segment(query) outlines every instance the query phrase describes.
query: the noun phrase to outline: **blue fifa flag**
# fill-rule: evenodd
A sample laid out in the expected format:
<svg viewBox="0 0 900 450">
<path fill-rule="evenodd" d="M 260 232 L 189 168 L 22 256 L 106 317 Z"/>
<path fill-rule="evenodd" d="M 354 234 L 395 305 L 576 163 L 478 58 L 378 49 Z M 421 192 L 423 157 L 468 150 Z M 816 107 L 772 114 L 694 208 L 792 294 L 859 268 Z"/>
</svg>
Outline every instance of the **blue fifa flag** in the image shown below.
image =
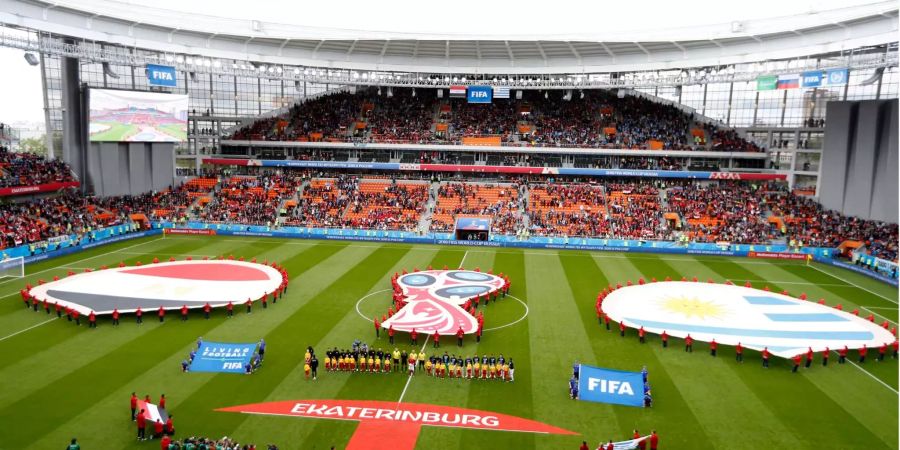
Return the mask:
<svg viewBox="0 0 900 450">
<path fill-rule="evenodd" d="M 809 71 L 801 73 L 801 88 L 814 88 L 822 86 L 822 81 L 823 75 L 822 71 Z"/>
<path fill-rule="evenodd" d="M 615 370 L 589 366 L 581 364 L 579 370 L 579 400 L 639 407 L 643 407 L 643 378 L 641 373 Z"/>
<path fill-rule="evenodd" d="M 154 86 L 176 87 L 177 80 L 175 67 L 152 64 L 147 64 L 146 69 L 147 70 L 148 84 Z"/>
<path fill-rule="evenodd" d="M 467 90 L 467 97 L 468 103 L 492 103 L 492 97 L 493 92 L 492 87 L 488 86 L 469 86 Z"/>
<path fill-rule="evenodd" d="M 189 368 L 190 372 L 211 372 L 234 373 L 245 373 L 245 367 L 251 360 L 257 345 L 256 343 L 233 343 L 203 342 Z"/>
<path fill-rule="evenodd" d="M 832 69 L 826 70 L 826 74 L 825 76 L 828 86 L 845 85 L 848 83 L 849 75 L 849 69 L 844 68 L 842 69 Z"/>
</svg>

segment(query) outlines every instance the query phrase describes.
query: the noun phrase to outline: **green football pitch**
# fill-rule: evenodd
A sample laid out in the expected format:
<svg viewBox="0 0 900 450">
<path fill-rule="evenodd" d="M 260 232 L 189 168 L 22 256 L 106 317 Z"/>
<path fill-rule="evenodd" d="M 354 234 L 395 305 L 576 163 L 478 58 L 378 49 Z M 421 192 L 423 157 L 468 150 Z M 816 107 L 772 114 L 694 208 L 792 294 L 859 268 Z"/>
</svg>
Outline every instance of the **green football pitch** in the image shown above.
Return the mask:
<svg viewBox="0 0 900 450">
<path fill-rule="evenodd" d="M 711 357 L 702 342 L 688 355 L 675 338 L 665 350 L 654 335 L 642 346 L 631 330 L 625 339 L 599 326 L 594 312 L 595 295 L 607 285 L 640 278 L 691 277 L 741 283 L 818 298 L 897 323 L 897 290 L 855 273 L 815 264 L 717 257 L 479 248 L 232 237 L 153 237 L 110 245 L 28 266 L 25 279 L 3 279 L 0 289 L 0 449 L 61 449 L 75 436 L 85 449 L 158 449 L 158 442 L 137 442 L 128 404 L 131 391 L 157 399 L 164 392 L 179 436 L 233 437 L 241 442 L 274 443 L 286 449 L 344 448 L 358 424 L 351 421 L 251 415 L 213 411 L 221 407 L 279 400 L 318 399 L 380 400 L 455 406 L 502 413 L 532 419 L 579 433 L 573 437 L 423 426 L 417 449 L 576 449 L 584 439 L 594 448 L 599 441 L 628 439 L 635 428 L 644 433 L 657 429 L 662 449 L 869 449 L 898 448 L 898 360 L 875 361 L 871 356 L 864 364 L 817 364 L 794 375 L 787 360 L 774 360 L 770 370 L 762 369 L 758 352 L 746 352 L 744 364 L 735 362 L 733 348 L 720 348 L 718 358 Z M 307 344 L 322 352 L 328 347 L 349 347 L 355 338 L 388 349 L 387 337 L 375 340 L 373 324 L 362 318 L 386 311 L 390 303 L 390 276 L 398 270 L 461 265 L 508 274 L 512 282 L 511 295 L 528 305 L 526 318 L 523 304 L 507 297 L 485 310 L 485 335 L 480 344 L 467 337 L 462 354 L 501 353 L 516 360 L 516 380 L 512 383 L 448 380 L 397 374 L 373 375 L 324 372 L 316 382 L 304 378 L 302 359 Z M 194 312 L 188 322 L 147 320 L 139 327 L 129 315 L 115 328 L 107 317 L 93 330 L 23 308 L 18 292 L 25 283 L 103 265 L 231 254 L 280 262 L 292 277 L 288 294 L 276 304 L 247 315 L 241 307 L 230 320 L 220 310 L 209 320 Z M 654 407 L 645 409 L 568 400 L 567 383 L 574 360 L 588 364 L 637 372 L 645 364 L 653 387 Z M 200 336 L 209 341 L 254 342 L 264 337 L 268 344 L 265 365 L 253 375 L 182 373 L 179 366 Z M 443 347 L 455 352 L 455 342 L 444 342 Z"/>
</svg>

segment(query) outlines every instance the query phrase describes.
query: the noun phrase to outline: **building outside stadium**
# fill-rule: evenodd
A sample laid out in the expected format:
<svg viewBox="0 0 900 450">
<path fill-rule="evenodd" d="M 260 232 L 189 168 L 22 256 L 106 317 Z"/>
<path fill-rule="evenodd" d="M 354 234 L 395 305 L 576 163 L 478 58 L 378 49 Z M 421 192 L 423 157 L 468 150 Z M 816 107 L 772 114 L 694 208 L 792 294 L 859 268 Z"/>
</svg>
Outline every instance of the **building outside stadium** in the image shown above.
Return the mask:
<svg viewBox="0 0 900 450">
<path fill-rule="evenodd" d="M 0 418 L 21 428 L 8 445 L 43 449 L 75 435 L 86 445 L 144 448 L 119 407 L 128 392 L 165 392 L 183 445 L 205 435 L 225 446 L 247 442 L 366 449 L 487 447 L 558 448 L 615 440 L 614 448 L 638 448 L 640 438 L 658 429 L 662 448 L 897 447 L 897 99 L 900 88 L 895 2 L 827 3 L 812 13 L 796 6 L 762 13 L 741 9 L 745 17 L 693 14 L 679 27 L 656 25 L 663 8 L 636 26 L 613 24 L 602 32 L 575 19 L 568 29 L 521 34 L 503 28 L 418 29 L 414 22 L 354 25 L 353 19 L 319 26 L 224 5 L 217 12 L 192 5 L 8 0 L 0 11 L 0 45 L 26 53 L 22 66 L 39 65 L 44 101 L 47 159 L 10 151 L 18 132 L 0 127 L 3 279 L 23 302 L 0 312 L 4 376 L 29 378 L 18 390 L 0 390 Z M 189 373 L 202 337 L 243 348 L 240 362 L 213 360 L 238 376 Z M 84 385 L 55 408 L 47 386 Z M 725 409 L 749 418 L 740 427 L 725 420 Z M 577 382 L 580 366 L 599 377 Z M 69 324 L 96 329 L 78 334 Z"/>
</svg>

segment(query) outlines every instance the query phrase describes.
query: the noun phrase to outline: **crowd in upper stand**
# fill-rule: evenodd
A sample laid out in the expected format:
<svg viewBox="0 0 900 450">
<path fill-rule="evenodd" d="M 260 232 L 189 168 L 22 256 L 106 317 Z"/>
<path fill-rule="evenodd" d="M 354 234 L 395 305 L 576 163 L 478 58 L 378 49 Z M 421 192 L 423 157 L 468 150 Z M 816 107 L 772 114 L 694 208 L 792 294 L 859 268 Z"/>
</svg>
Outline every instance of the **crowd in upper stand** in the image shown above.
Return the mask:
<svg viewBox="0 0 900 450">
<path fill-rule="evenodd" d="M 0 147 L 0 188 L 23 186 L 31 186 L 49 183 L 74 181 L 74 177 L 67 165 L 57 160 L 47 160 L 43 156 L 30 153 L 10 152 L 6 147 Z"/>
<path fill-rule="evenodd" d="M 464 98 L 439 98 L 434 89 L 378 88 L 359 88 L 354 92 L 343 91 L 320 96 L 293 107 L 282 116 L 261 119 L 235 132 L 232 137 L 241 140 L 280 140 L 433 144 L 459 144 L 466 137 L 499 137 L 503 145 L 671 150 L 711 150 L 745 152 L 761 152 L 761 148 L 739 136 L 736 132 L 698 121 L 693 115 L 675 106 L 632 95 L 618 96 L 615 91 L 589 90 L 570 93 L 563 91 L 523 91 L 521 99 L 494 99 L 490 104 L 471 104 Z M 701 139 L 692 138 L 694 131 L 703 134 Z"/>
</svg>

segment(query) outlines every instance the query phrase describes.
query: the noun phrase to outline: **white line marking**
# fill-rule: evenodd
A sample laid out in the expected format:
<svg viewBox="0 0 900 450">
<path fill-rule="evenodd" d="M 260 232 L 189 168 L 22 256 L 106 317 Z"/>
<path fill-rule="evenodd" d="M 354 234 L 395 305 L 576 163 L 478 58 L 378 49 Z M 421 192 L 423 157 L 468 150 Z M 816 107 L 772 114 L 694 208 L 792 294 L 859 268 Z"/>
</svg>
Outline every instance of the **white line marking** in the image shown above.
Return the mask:
<svg viewBox="0 0 900 450">
<path fill-rule="evenodd" d="M 860 308 L 865 310 L 880 318 L 887 320 L 888 322 L 896 325 L 898 323 L 894 321 L 885 316 L 879 314 L 875 312 L 864 306 L 860 306 Z"/>
<path fill-rule="evenodd" d="M 851 360 L 848 354 L 847 362 L 848 362 L 863 372 L 871 378 L 875 380 L 892 391 L 896 394 L 900 395 L 900 392 L 884 382 L 880 379 Z M 836 354 L 837 354 L 837 351 L 832 351 Z"/>
<path fill-rule="evenodd" d="M 403 390 L 397 402 L 398 407 L 403 399 L 413 377 L 413 375 L 409 375 Z M 423 345 L 419 353 L 424 352 L 424 348 L 427 346 L 429 339 L 426 333 Z M 408 369 L 408 362 L 407 367 Z"/>
<path fill-rule="evenodd" d="M 839 280 L 861 289 L 888 301 L 895 304 L 899 303 L 895 300 L 887 297 L 877 293 L 859 285 L 832 273 L 823 270 L 819 268 L 814 265 L 806 266 L 812 268 L 831 277 Z"/>
<path fill-rule="evenodd" d="M 469 252 L 469 250 L 466 250 L 461 261 L 459 265 L 460 268 L 464 268 L 464 263 Z"/>
<path fill-rule="evenodd" d="M 161 237 L 143 242 L 116 250 L 114 250 L 89 257 L 78 260 L 72 262 L 73 264 L 82 262 L 94 259 L 111 254 L 116 253 L 143 245 L 158 241 L 164 239 Z M 32 273 L 26 273 L 26 276 L 32 276 L 43 273 L 59 269 L 59 265 L 51 268 Z M 18 280 L 16 279 L 10 279 L 12 280 L 0 281 L 0 286 L 11 281 Z"/>
<path fill-rule="evenodd" d="M 897 311 L 899 309 L 896 307 L 892 307 L 874 306 L 862 306 L 863 308 L 872 309 L 881 309 Z"/>
<path fill-rule="evenodd" d="M 52 318 L 27 328 L 11 334 L 4 337 L 0 338 L 0 341 L 2 341 L 17 335 L 38 327 L 57 319 L 59 318 L 55 317 L 54 317 Z"/>
</svg>

